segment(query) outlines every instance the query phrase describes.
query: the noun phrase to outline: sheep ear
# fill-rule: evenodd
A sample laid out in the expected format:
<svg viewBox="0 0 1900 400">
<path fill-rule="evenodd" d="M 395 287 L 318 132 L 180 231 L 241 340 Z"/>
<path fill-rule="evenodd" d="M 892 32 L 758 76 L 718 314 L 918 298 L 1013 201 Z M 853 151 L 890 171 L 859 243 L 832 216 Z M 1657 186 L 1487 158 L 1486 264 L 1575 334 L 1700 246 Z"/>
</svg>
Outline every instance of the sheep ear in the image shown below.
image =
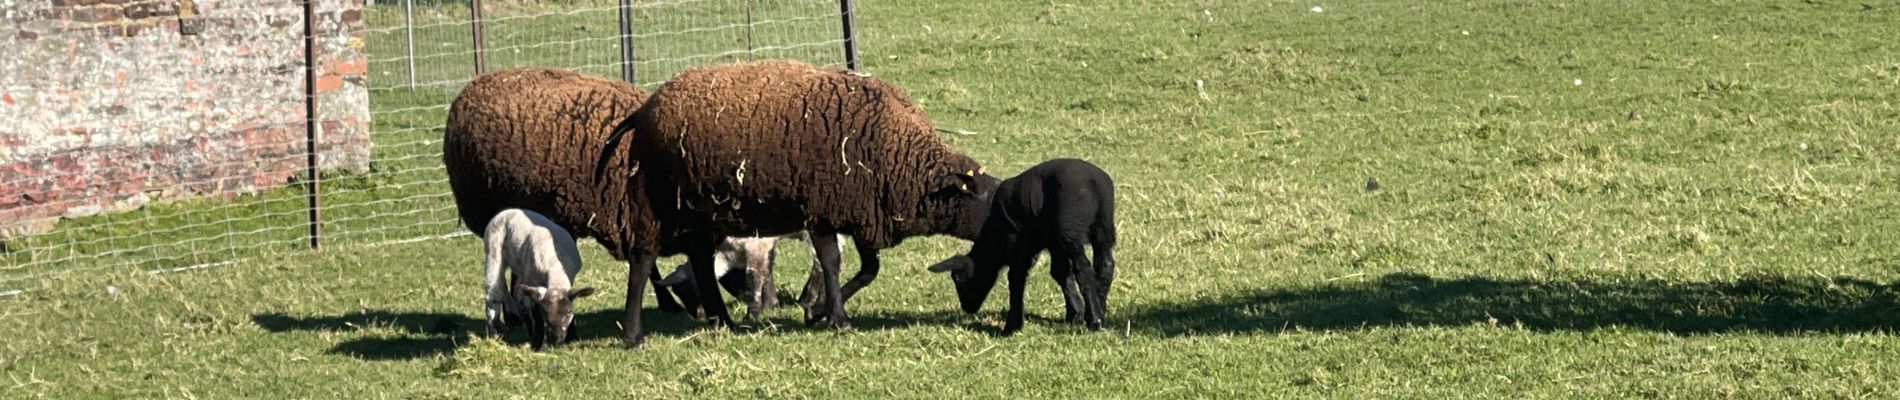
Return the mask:
<svg viewBox="0 0 1900 400">
<path fill-rule="evenodd" d="M 655 283 L 656 285 L 666 287 L 676 286 L 687 281 L 690 276 L 687 268 L 688 264 L 683 264 L 677 268 L 670 274 L 661 280 Z"/>
<path fill-rule="evenodd" d="M 570 292 L 568 298 L 571 299 L 577 299 L 587 297 L 593 295 L 595 291 L 595 289 L 591 287 L 584 287 Z"/>
<path fill-rule="evenodd" d="M 955 190 L 962 193 L 967 193 L 971 192 L 971 184 L 976 181 L 977 173 L 975 169 L 969 169 L 967 170 L 959 170 L 952 172 L 946 171 L 945 176 L 941 182 L 943 190 Z"/>
<path fill-rule="evenodd" d="M 969 269 L 973 266 L 973 262 L 968 256 L 962 255 L 958 255 L 929 266 L 927 270 L 934 273 L 942 273 L 965 269 Z"/>
<path fill-rule="evenodd" d="M 516 287 L 516 292 L 521 295 L 528 297 L 536 301 L 542 301 L 545 297 L 545 289 L 524 284 L 518 284 Z"/>
</svg>

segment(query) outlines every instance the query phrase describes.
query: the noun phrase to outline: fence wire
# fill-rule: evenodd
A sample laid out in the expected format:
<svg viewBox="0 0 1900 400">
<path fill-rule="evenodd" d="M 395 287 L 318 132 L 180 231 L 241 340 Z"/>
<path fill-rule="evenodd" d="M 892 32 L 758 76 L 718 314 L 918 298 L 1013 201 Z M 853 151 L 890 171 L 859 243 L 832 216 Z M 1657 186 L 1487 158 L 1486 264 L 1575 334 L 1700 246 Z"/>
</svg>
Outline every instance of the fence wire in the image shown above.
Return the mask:
<svg viewBox="0 0 1900 400">
<path fill-rule="evenodd" d="M 325 248 L 409 242 L 463 234 L 440 161 L 442 136 L 449 102 L 477 71 L 469 2 L 387 0 L 364 6 L 362 41 L 366 54 L 370 156 L 367 170 L 325 170 L 321 192 L 322 238 Z M 57 223 L 53 230 L 0 242 L 0 295 L 43 287 L 48 276 L 77 272 L 131 268 L 158 273 L 222 266 L 242 267 L 247 259 L 307 250 L 308 207 L 300 174 L 287 180 L 259 173 L 258 164 L 304 162 L 303 115 L 287 113 L 264 121 L 245 121 L 270 140 L 251 141 L 253 146 L 276 146 L 286 150 L 281 160 L 227 160 L 207 155 L 188 155 L 207 160 L 189 167 L 215 170 L 208 178 L 181 180 L 173 187 L 147 187 L 156 197 L 128 209 L 54 220 L 0 220 L 0 231 L 18 225 Z M 828 66 L 845 65 L 840 9 L 836 0 L 636 0 L 628 7 L 637 83 L 650 89 L 684 68 L 752 59 L 791 58 Z M 602 77 L 619 78 L 622 70 L 620 3 L 613 0 L 543 1 L 483 0 L 481 21 L 486 71 L 523 66 L 560 67 Z M 286 81 L 226 86 L 198 101 L 257 96 L 256 90 L 301 92 L 301 75 L 293 74 Z M 108 176 L 0 176 L 0 180 L 44 182 L 78 178 L 94 185 L 144 185 L 137 173 L 119 182 Z M 139 150 L 146 153 L 216 151 L 152 142 Z M 168 191 L 218 193 L 210 197 L 162 198 Z M 132 101 L 176 102 L 176 96 L 153 95 Z M 61 199 L 75 206 L 98 205 L 101 199 Z M 251 13 L 254 18 L 283 19 L 301 16 Z M 139 112 L 166 112 L 164 107 L 132 107 Z M 327 119 L 347 110 L 319 110 Z M 238 68 L 259 63 L 232 63 L 222 68 Z M 301 95 L 284 100 L 301 103 Z M 56 154 L 39 162 L 56 162 Z M 253 186 L 253 190 L 220 189 Z"/>
</svg>

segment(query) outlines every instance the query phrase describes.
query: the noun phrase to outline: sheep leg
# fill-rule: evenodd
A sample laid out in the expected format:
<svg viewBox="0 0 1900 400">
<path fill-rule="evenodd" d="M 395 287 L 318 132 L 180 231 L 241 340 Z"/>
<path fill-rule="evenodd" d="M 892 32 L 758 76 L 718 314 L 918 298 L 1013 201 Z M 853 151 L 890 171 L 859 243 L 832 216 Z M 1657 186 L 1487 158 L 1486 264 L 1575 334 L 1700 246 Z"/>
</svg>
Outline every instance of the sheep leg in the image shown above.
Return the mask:
<svg viewBox="0 0 1900 400">
<path fill-rule="evenodd" d="M 550 333 L 547 326 L 546 312 L 537 304 L 529 306 L 527 325 L 531 347 L 535 351 L 542 351 L 548 346 L 550 339 Z"/>
<path fill-rule="evenodd" d="M 1002 335 L 1007 336 L 1012 335 L 1021 329 L 1024 323 L 1024 291 L 1027 281 L 1028 270 L 1031 264 L 1027 263 L 1013 262 L 1009 266 L 1008 276 L 1009 294 L 1009 309 L 1007 313 L 1005 326 L 1002 331 Z"/>
<path fill-rule="evenodd" d="M 818 247 L 812 240 L 810 231 L 801 232 L 801 238 L 811 245 L 812 257 L 814 263 L 804 289 L 799 299 L 800 303 L 805 307 L 807 326 L 826 319 L 829 306 L 824 297 L 819 295 L 823 290 L 823 270 L 818 267 L 819 256 L 817 252 Z M 841 236 L 834 234 L 833 237 L 839 239 L 832 247 L 836 248 L 838 252 L 842 252 Z"/>
<path fill-rule="evenodd" d="M 825 319 L 824 313 L 828 310 L 828 305 L 824 304 L 820 297 L 823 293 L 824 271 L 818 262 L 819 258 L 814 247 L 812 257 L 813 263 L 809 271 L 808 278 L 803 290 L 798 299 L 805 312 L 806 322 L 808 326 Z"/>
<path fill-rule="evenodd" d="M 1103 292 L 1096 271 L 1085 253 L 1086 242 L 1078 238 L 1083 235 L 1069 235 L 1065 234 L 1058 245 L 1051 251 L 1060 254 L 1056 256 L 1057 263 L 1052 263 L 1052 268 L 1070 268 L 1085 302 L 1083 308 L 1083 321 L 1090 330 L 1100 330 L 1103 316 L 1102 310 Z"/>
<path fill-rule="evenodd" d="M 1081 322 L 1083 314 L 1082 310 L 1084 301 L 1078 292 L 1076 279 L 1073 275 L 1073 270 L 1064 265 L 1052 263 L 1050 270 L 1050 274 L 1062 291 L 1064 299 L 1064 319 L 1068 322 Z"/>
<path fill-rule="evenodd" d="M 688 262 L 692 266 L 693 275 L 689 280 L 694 286 L 696 295 L 709 323 L 717 329 L 735 325 L 728 314 L 717 278 L 714 257 L 718 238 L 697 241 L 687 250 Z"/>
<path fill-rule="evenodd" d="M 860 268 L 849 281 L 842 286 L 842 300 L 847 303 L 857 292 L 867 286 L 875 280 L 881 268 L 878 255 L 879 250 L 862 240 L 854 237 L 854 243 L 857 248 L 860 259 Z"/>
<path fill-rule="evenodd" d="M 1113 255 L 1113 249 L 1116 245 L 1117 231 L 1114 221 L 1113 193 L 1112 188 L 1100 198 L 1111 199 L 1097 212 L 1096 219 L 1089 232 L 1090 247 L 1094 254 L 1094 263 L 1096 276 L 1100 290 L 1099 316 L 1106 317 L 1106 299 L 1111 289 L 1117 265 Z"/>
<path fill-rule="evenodd" d="M 818 232 L 811 236 L 811 243 L 817 255 L 817 265 L 815 269 L 823 269 L 823 286 L 821 300 L 829 309 L 828 317 L 833 327 L 841 332 L 853 330 L 852 325 L 843 307 L 842 291 L 838 283 L 841 253 L 838 235 L 832 232 Z M 817 322 L 808 311 L 807 325 Z"/>
<path fill-rule="evenodd" d="M 512 299 L 513 282 L 502 288 L 501 283 L 504 279 L 503 247 L 504 241 L 497 238 L 492 240 L 485 240 L 484 279 L 484 291 L 486 299 L 484 309 L 486 316 L 486 335 L 492 337 L 505 328 L 502 324 L 504 309 Z"/>
<path fill-rule="evenodd" d="M 625 303 L 625 313 L 621 322 L 623 328 L 622 337 L 623 345 L 630 348 L 639 348 L 644 342 L 644 334 L 641 323 L 641 310 L 647 284 L 654 268 L 657 258 L 657 254 L 637 254 L 628 259 L 627 291 Z"/>
<path fill-rule="evenodd" d="M 527 319 L 528 310 L 524 309 L 524 305 L 520 302 L 512 292 L 512 290 L 519 282 L 519 276 L 514 274 L 511 269 L 508 275 L 508 283 L 506 287 L 510 292 L 507 296 L 507 303 L 503 310 L 503 316 L 504 324 L 509 327 L 525 326 Z"/>
<path fill-rule="evenodd" d="M 762 318 L 765 310 L 776 306 L 776 289 L 772 280 L 771 269 L 776 249 L 748 249 L 745 270 L 750 285 L 745 295 L 749 297 L 747 319 L 752 320 L 758 320 Z"/>
<path fill-rule="evenodd" d="M 1095 256 L 1094 263 L 1097 283 L 1100 291 L 1097 295 L 1100 297 L 1096 306 L 1098 319 L 1105 319 L 1106 313 L 1106 298 L 1110 292 L 1115 272 L 1116 265 L 1112 253 L 1113 244 L 1097 240 L 1091 246 Z"/>
<path fill-rule="evenodd" d="M 757 265 L 760 269 L 756 270 L 753 278 L 754 290 L 760 291 L 761 307 L 767 309 L 775 308 L 779 306 L 778 294 L 773 274 L 773 268 L 776 262 L 776 246 L 767 255 L 766 261 Z"/>
</svg>

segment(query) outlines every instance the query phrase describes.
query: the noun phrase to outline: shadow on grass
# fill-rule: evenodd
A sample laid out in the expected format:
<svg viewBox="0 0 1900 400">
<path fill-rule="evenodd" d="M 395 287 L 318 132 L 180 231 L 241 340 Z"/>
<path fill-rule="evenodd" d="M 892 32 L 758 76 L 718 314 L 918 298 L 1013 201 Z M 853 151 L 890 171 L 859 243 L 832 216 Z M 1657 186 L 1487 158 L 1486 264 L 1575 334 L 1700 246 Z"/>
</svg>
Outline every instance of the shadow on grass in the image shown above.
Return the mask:
<svg viewBox="0 0 1900 400">
<path fill-rule="evenodd" d="M 452 352 L 471 336 L 481 334 L 483 321 L 461 314 L 370 310 L 334 316 L 299 317 L 280 313 L 253 314 L 252 321 L 265 330 L 276 333 L 311 331 L 351 332 L 374 327 L 385 327 L 395 330 L 397 334 L 353 338 L 337 343 L 329 352 L 366 360 L 413 360 Z M 853 316 L 858 331 L 904 328 L 924 324 L 961 325 L 973 331 L 994 333 L 997 329 L 971 321 L 959 313 L 936 312 L 932 313 L 873 313 Z M 621 310 L 609 308 L 576 315 L 576 326 L 569 338 L 570 342 L 584 340 L 619 340 Z M 703 327 L 704 323 L 684 313 L 649 310 L 644 312 L 646 334 L 649 338 L 686 336 Z M 767 319 L 782 328 L 830 330 L 827 324 L 806 328 L 801 317 Z M 526 329 L 515 328 L 503 333 L 504 341 L 515 344 L 528 343 Z M 757 322 L 741 322 L 740 330 L 762 329 Z"/>
<path fill-rule="evenodd" d="M 1788 333 L 1885 331 L 1894 327 L 1900 316 L 1893 290 L 1886 284 L 1851 278 L 1752 276 L 1729 281 L 1678 282 L 1653 279 L 1581 280 L 1505 280 L 1475 277 L 1446 280 L 1410 273 L 1393 273 L 1374 280 L 1281 290 L 1264 290 L 1208 301 L 1142 306 L 1127 315 L 1138 331 L 1164 336 L 1316 330 L 1349 330 L 1375 326 L 1457 326 L 1492 323 L 1540 331 L 1572 330 L 1579 331 L 1618 327 L 1684 334 L 1732 332 Z"/>
<path fill-rule="evenodd" d="M 298 331 L 323 331 L 346 332 L 377 326 L 387 326 L 401 332 L 393 337 L 367 337 L 351 339 L 337 344 L 330 352 L 367 360 L 407 360 L 451 352 L 471 329 L 479 329 L 482 321 L 459 314 L 401 312 L 371 310 L 335 316 L 298 317 L 279 313 L 256 314 L 252 316 L 253 323 L 268 331 L 278 333 Z"/>
<path fill-rule="evenodd" d="M 453 352 L 462 342 L 474 335 L 482 334 L 484 321 L 462 314 L 371 310 L 335 316 L 298 317 L 279 313 L 256 314 L 251 317 L 255 324 L 269 332 L 318 331 L 349 332 L 374 327 L 388 327 L 399 332 L 395 335 L 352 338 L 336 344 L 329 352 L 366 360 L 409 360 Z M 618 308 L 576 315 L 576 327 L 569 337 L 570 341 L 601 338 L 618 340 L 620 328 L 618 323 L 622 314 Z M 647 310 L 643 314 L 648 335 L 677 336 L 696 328 L 700 324 L 684 314 Z M 503 333 L 502 337 L 507 343 L 522 344 L 528 343 L 527 330 L 516 326 Z"/>
<path fill-rule="evenodd" d="M 917 326 L 961 326 L 972 331 L 995 333 L 1001 326 L 991 327 L 975 321 L 961 312 L 944 311 L 919 312 L 915 311 L 866 310 L 850 314 L 856 331 L 862 332 L 909 328 Z M 783 303 L 761 321 L 743 319 L 743 305 L 733 304 L 731 310 L 735 313 L 736 331 L 745 332 L 773 329 L 783 332 L 805 331 L 810 332 L 826 332 L 835 331 L 827 320 L 807 325 L 795 301 Z M 666 323 L 657 330 L 649 326 L 649 335 L 685 336 L 706 326 L 702 320 L 693 318 L 684 313 L 663 313 Z M 610 328 L 602 334 L 618 336 L 618 310 L 606 310 L 595 315 L 577 316 L 577 319 L 595 319 L 597 323 L 604 323 Z M 647 323 L 651 326 L 656 320 L 648 318 Z M 792 310 L 788 315 L 782 310 Z M 590 329 L 582 327 L 583 332 Z"/>
</svg>

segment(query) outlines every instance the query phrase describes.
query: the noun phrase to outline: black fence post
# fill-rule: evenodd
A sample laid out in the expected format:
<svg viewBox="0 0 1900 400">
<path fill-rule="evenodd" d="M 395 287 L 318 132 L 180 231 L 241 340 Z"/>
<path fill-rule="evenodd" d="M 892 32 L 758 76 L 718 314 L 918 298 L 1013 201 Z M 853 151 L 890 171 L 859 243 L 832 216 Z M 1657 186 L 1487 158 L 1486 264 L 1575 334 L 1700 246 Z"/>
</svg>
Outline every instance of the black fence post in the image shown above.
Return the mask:
<svg viewBox="0 0 1900 400">
<path fill-rule="evenodd" d="M 317 63 L 315 37 L 315 0 L 302 0 L 304 22 L 303 33 L 305 88 L 305 111 L 307 178 L 306 183 L 307 187 L 309 244 L 312 249 L 319 249 L 321 241 L 320 196 L 320 181 L 318 147 L 320 131 L 318 113 L 316 83 L 317 79 Z"/>
<path fill-rule="evenodd" d="M 619 16 L 621 71 L 623 80 L 631 84 L 638 85 L 637 76 L 637 69 L 634 63 L 635 55 L 632 38 L 632 29 L 631 0 L 619 0 Z"/>
<path fill-rule="evenodd" d="M 485 71 L 485 63 L 483 37 L 481 26 L 482 19 L 481 14 L 481 0 L 470 0 L 472 40 L 474 55 L 474 71 L 477 76 Z"/>
<path fill-rule="evenodd" d="M 847 68 L 854 71 L 859 68 L 859 60 L 857 55 L 854 28 L 854 18 L 852 9 L 851 0 L 840 0 L 843 29 L 844 48 Z"/>
</svg>

